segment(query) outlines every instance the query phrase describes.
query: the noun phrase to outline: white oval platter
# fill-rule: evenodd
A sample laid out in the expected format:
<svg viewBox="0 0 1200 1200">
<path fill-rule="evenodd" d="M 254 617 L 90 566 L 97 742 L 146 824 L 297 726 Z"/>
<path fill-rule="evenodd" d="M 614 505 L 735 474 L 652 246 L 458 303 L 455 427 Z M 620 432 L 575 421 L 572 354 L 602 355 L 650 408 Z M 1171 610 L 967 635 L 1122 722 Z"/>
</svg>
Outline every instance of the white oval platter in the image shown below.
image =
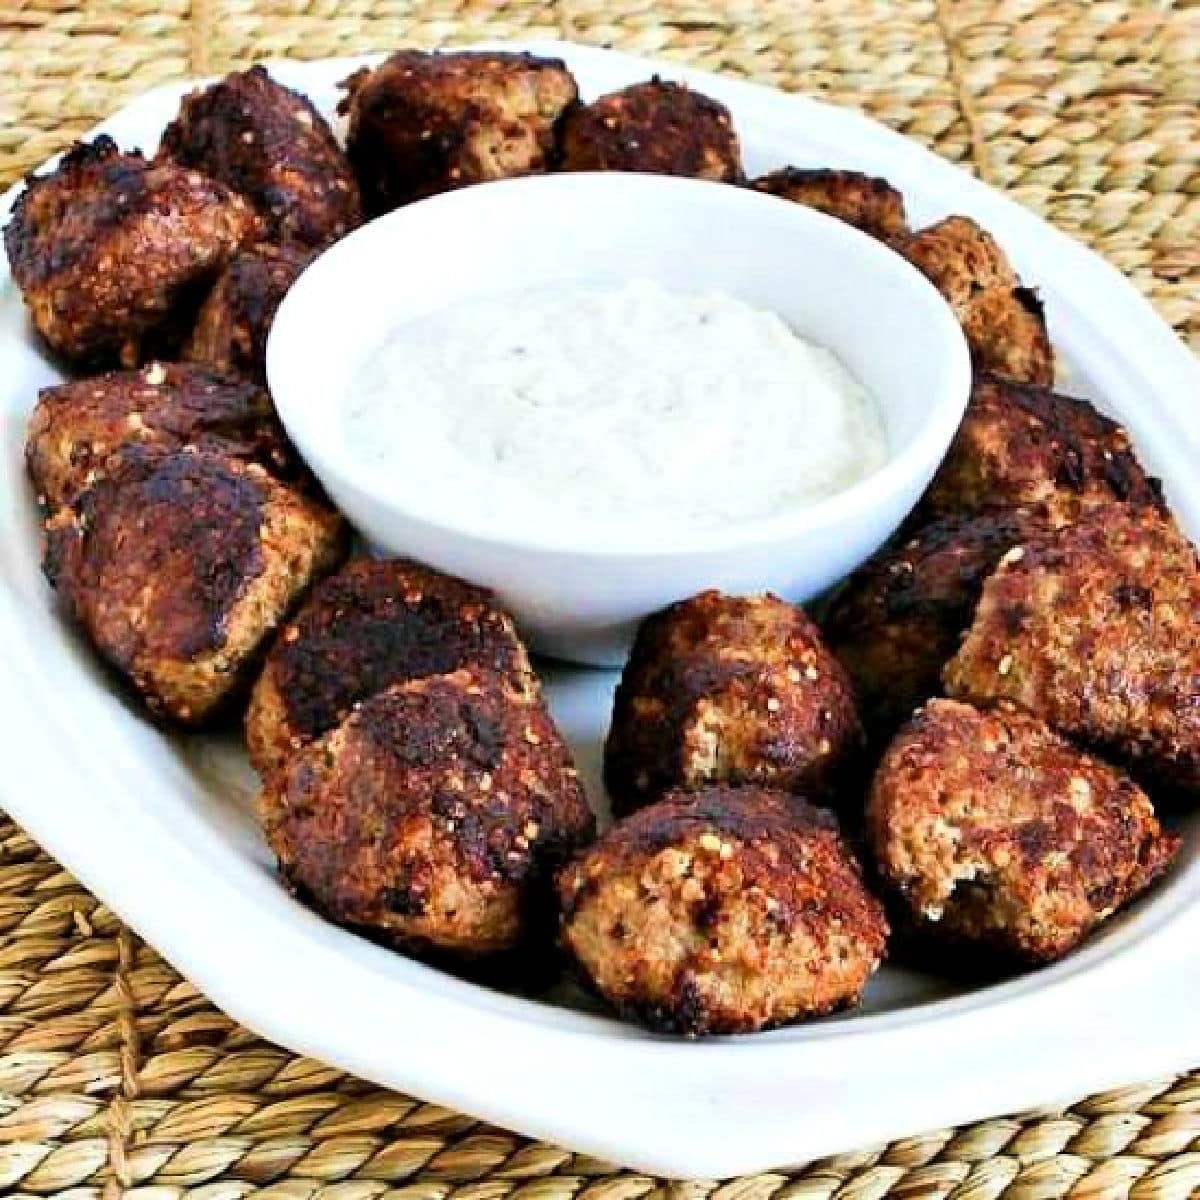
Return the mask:
<svg viewBox="0 0 1200 1200">
<path fill-rule="evenodd" d="M 698 1043 L 656 1037 L 607 1017 L 568 992 L 532 1000 L 506 995 L 451 978 L 326 924 L 291 900 L 278 883 L 253 819 L 253 779 L 233 740 L 167 738 L 116 695 L 80 639 L 60 619 L 39 573 L 35 508 L 21 468 L 24 424 L 38 387 L 58 378 L 26 328 L 20 296 L 0 267 L 0 631 L 4 644 L 0 689 L 4 744 L 0 805 L 232 1017 L 277 1042 L 365 1077 L 527 1134 L 644 1170 L 672 1176 L 720 1176 L 762 1170 L 1200 1064 L 1200 815 L 1183 821 L 1187 848 L 1169 880 L 1065 963 L 975 992 L 892 966 L 880 972 L 862 1012 L 753 1037 Z M 521 47 L 566 58 L 588 97 L 657 72 L 689 82 L 732 108 L 751 173 L 787 163 L 858 168 L 886 176 L 904 191 L 915 225 L 964 211 L 992 230 L 1047 302 L 1053 338 L 1072 369 L 1068 384 L 1123 419 L 1192 536 L 1200 535 L 1200 371 L 1194 358 L 1117 271 L 1061 233 L 931 153 L 854 112 L 675 66 L 562 43 L 527 43 Z M 551 702 L 596 797 L 598 758 L 614 678 L 604 672 L 572 671 L 552 677 Z M 122 144 L 151 150 L 185 88 L 157 89 L 130 104 L 102 126 Z M 365 60 L 273 64 L 272 71 L 332 113 L 339 81 Z M 862 320 L 870 327 L 870 297 L 863 296 Z"/>
</svg>

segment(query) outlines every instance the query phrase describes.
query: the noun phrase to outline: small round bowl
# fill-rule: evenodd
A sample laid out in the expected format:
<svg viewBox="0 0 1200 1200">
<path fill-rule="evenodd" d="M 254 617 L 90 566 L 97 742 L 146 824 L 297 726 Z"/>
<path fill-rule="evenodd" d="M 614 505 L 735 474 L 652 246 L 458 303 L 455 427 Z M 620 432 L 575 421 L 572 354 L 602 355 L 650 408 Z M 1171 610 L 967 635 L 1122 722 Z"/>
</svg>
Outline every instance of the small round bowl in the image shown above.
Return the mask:
<svg viewBox="0 0 1200 1200">
<path fill-rule="evenodd" d="M 961 419 L 970 387 L 969 355 L 958 322 L 933 286 L 898 254 L 844 223 L 799 205 L 738 187 L 678 178 L 608 173 L 523 178 L 462 189 L 402 208 L 348 235 L 311 264 L 287 295 L 275 318 L 267 349 L 268 382 L 284 425 L 328 493 L 371 543 L 494 588 L 539 652 L 587 664 L 621 664 L 638 622 L 651 611 L 710 586 L 739 594 L 770 590 L 801 603 L 817 595 L 868 557 L 905 517 L 930 480 Z M 361 362 L 399 324 L 461 301 L 515 289 L 565 283 L 617 284 L 644 277 L 681 292 L 717 288 L 779 315 L 798 333 L 830 349 L 874 396 L 884 419 L 890 455 L 878 470 L 830 498 L 763 518 L 676 533 L 637 524 L 601 531 L 543 526 L 501 527 L 489 512 L 446 514 L 428 496 L 405 491 L 401 467 L 389 474 L 358 462 L 345 445 L 342 411 Z"/>
</svg>

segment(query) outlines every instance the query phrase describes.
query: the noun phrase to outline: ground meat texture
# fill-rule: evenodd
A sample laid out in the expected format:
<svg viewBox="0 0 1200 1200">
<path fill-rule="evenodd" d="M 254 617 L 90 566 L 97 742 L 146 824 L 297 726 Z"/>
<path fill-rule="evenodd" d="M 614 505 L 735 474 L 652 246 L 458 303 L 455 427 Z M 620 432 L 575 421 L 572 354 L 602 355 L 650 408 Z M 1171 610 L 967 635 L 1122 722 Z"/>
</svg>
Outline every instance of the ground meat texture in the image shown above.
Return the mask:
<svg viewBox="0 0 1200 1200">
<path fill-rule="evenodd" d="M 507 676 L 518 690 L 534 695 L 539 691 L 524 647 L 509 616 L 499 609 L 491 592 L 410 561 L 361 558 L 350 562 L 338 573 L 321 583 L 295 618 L 278 636 L 253 692 L 245 725 L 252 763 L 266 775 L 280 769 L 297 749 L 337 725 L 355 704 L 396 683 L 475 665 Z"/>
<path fill-rule="evenodd" d="M 121 153 L 111 139 L 102 135 L 89 144 L 77 144 L 50 173 L 28 179 L 3 234 L 12 272 L 36 328 L 53 351 L 78 364 L 134 366 L 179 340 L 204 290 L 236 250 L 257 237 L 261 229 L 250 205 L 227 188 L 195 171 L 169 163 L 149 163 L 138 153 Z"/>
<path fill-rule="evenodd" d="M 943 294 L 962 325 L 976 370 L 989 371 L 1025 382 L 1047 386 L 1054 382 L 1054 362 L 1041 304 L 1035 293 L 1021 285 L 1020 279 L 993 237 L 968 217 L 953 216 L 899 241 L 898 248 Z"/>
<path fill-rule="evenodd" d="M 590 104 L 570 109 L 562 124 L 562 169 L 570 171 L 623 171 L 684 176 L 733 183 L 743 178 L 739 144 L 729 112 L 722 104 L 683 85 L 655 78 L 603 96 Z"/>
<path fill-rule="evenodd" d="M 649 617 L 640 628 L 616 694 L 612 724 L 605 748 L 605 779 L 616 813 L 627 813 L 657 798 L 669 788 L 696 788 L 715 782 L 760 784 L 825 800 L 835 800 L 861 749 L 862 733 L 849 678 L 801 609 L 771 595 L 737 599 L 710 590 Z"/>
<path fill-rule="evenodd" d="M 466 185 L 544 172 L 555 163 L 559 118 L 577 99 L 576 82 L 562 60 L 519 53 L 489 52 L 429 53 L 409 49 L 395 54 L 376 68 L 360 70 L 344 82 L 346 93 L 338 109 L 349 117 L 348 152 L 356 172 L 368 212 L 375 216 L 412 201 Z"/>
<path fill-rule="evenodd" d="M 756 190 L 798 203 L 835 217 L 886 243 L 894 242 L 909 232 L 902 194 L 884 179 L 849 170 L 813 169 L 786 167 L 754 180 L 751 186 Z"/>
<path fill-rule="evenodd" d="M 888 929 L 880 903 L 865 889 L 860 866 L 840 835 L 834 817 L 791 796 L 751 786 L 719 787 L 692 793 L 674 792 L 616 825 L 560 875 L 561 941 L 588 983 L 621 1012 L 658 1030 L 692 1036 L 751 1032 L 820 1015 L 856 1003 L 883 956 Z"/>
<path fill-rule="evenodd" d="M 363 221 L 357 184 L 349 163 L 323 117 L 305 96 L 274 81 L 263 67 L 258 65 L 184 97 L 178 117 L 165 129 L 159 157 L 201 170 L 249 199 L 263 217 L 269 241 L 319 248 L 334 242 Z"/>
<path fill-rule="evenodd" d="M 113 453 L 129 445 L 181 448 L 188 443 L 214 447 L 235 457 L 257 461 L 282 478 L 298 474 L 301 469 L 265 392 L 256 386 L 185 364 L 154 362 L 139 370 L 115 372 L 43 389 L 29 421 L 26 445 L 27 470 L 44 507 L 53 510 L 67 502 L 82 488 L 96 481 Z"/>
<path fill-rule="evenodd" d="M 1139 894 L 1168 866 L 1179 846 L 1178 836 L 1161 828 L 1148 798 L 1129 777 L 1077 749 L 1036 718 L 1006 708 L 986 713 L 956 701 L 933 700 L 901 731 L 889 749 L 875 779 L 867 807 L 867 837 L 879 874 L 922 938 L 950 949 L 973 948 L 982 962 L 1002 966 L 1044 963 L 1068 953 L 1098 924 Z"/>
<path fill-rule="evenodd" d="M 1147 476 L 1134 454 L 1128 433 L 1085 401 L 1062 396 L 1044 388 L 1018 384 L 993 376 L 976 376 L 965 417 L 920 507 L 927 514 L 944 514 L 1021 506 L 1042 507 L 1053 524 L 1069 523 L 1090 508 L 1121 502 L 1137 507 L 1162 508 L 1159 482 Z"/>
<path fill-rule="evenodd" d="M 313 252 L 305 248 L 275 246 L 265 243 L 236 254 L 218 278 L 199 310 L 195 324 L 183 349 L 184 359 L 205 364 L 216 370 L 244 376 L 262 385 L 266 382 L 265 358 L 267 338 L 277 310 L 284 296 L 313 257 Z"/>
<path fill-rule="evenodd" d="M 298 753 L 262 793 L 259 812 L 285 881 L 328 918 L 410 951 L 472 958 L 515 950 L 540 931 L 546 934 L 552 872 L 593 837 L 595 829 L 567 750 L 540 699 L 512 686 L 510 679 L 477 667 L 394 685 L 364 701 L 342 723 Z"/>
<path fill-rule="evenodd" d="M 1194 795 L 1200 791 L 1200 575 L 1194 548 L 1170 520 L 1149 512 L 1135 513 L 1115 507 L 1090 513 L 1077 524 L 1032 540 L 1007 555 L 986 583 L 973 622 L 956 657 L 945 668 L 944 679 L 949 695 L 985 705 L 1008 700 L 1152 783 Z"/>
<path fill-rule="evenodd" d="M 208 450 L 129 447 L 99 478 L 47 522 L 46 573 L 71 615 L 80 623 L 103 657 L 127 676 L 154 715 L 177 724 L 198 725 L 215 716 L 239 695 L 262 645 L 314 579 L 332 567 L 343 552 L 344 530 L 339 516 L 274 480 L 261 466 Z"/>
<path fill-rule="evenodd" d="M 919 528 L 896 544 L 880 552 L 852 575 L 835 598 L 822 627 L 828 644 L 851 675 L 867 730 L 875 743 L 885 742 L 918 705 L 941 691 L 941 669 L 957 650 L 962 633 L 970 624 L 985 580 L 1005 553 L 1046 527 L 1042 514 L 1030 510 L 1010 509 L 944 517 Z"/>
</svg>

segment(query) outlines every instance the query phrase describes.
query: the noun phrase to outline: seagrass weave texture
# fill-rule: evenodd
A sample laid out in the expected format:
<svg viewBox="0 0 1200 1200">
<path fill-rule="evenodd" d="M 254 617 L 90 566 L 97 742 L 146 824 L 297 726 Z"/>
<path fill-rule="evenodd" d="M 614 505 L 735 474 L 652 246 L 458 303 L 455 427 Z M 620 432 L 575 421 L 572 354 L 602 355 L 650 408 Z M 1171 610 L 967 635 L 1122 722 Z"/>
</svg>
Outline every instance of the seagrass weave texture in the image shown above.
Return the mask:
<svg viewBox="0 0 1200 1200">
<path fill-rule="evenodd" d="M 1057 1110 L 1000 1118 L 775 1173 L 719 1183 L 669 1184 L 499 1131 L 439 1108 L 375 1088 L 265 1043 L 224 1017 L 13 825 L 0 817 L 0 1196 L 152 1200 L 663 1200 L 996 1200 L 1179 1200 L 1200 1195 L 1200 1073 L 1133 1086 Z M 1002 187 L 1121 266 L 1195 348 L 1200 349 L 1200 5 L 1193 0 L 603 0 L 316 0 L 112 0 L 77 7 L 62 0 L 0 1 L 0 181 L 13 181 L 127 99 L 163 81 L 275 56 L 314 57 L 536 33 L 675 59 L 857 106 Z"/>
</svg>

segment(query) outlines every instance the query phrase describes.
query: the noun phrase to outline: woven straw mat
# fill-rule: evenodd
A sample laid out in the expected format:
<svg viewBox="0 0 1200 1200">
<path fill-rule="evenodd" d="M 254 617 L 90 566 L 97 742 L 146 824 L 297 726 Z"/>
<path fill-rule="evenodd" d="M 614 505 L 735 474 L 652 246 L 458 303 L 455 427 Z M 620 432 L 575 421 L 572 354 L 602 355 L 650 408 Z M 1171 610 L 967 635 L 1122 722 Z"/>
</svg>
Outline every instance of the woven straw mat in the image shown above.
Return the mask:
<svg viewBox="0 0 1200 1200">
<path fill-rule="evenodd" d="M 669 1184 L 480 1125 L 467 1117 L 375 1088 L 263 1042 L 222 1015 L 12 824 L 0 818 L 0 1195 L 149 1200 L 667 1200 L 922 1200 L 939 1196 L 961 1200 L 1179 1200 L 1200 1194 L 1200 1072 L 1091 1097 L 1070 1108 L 1001 1118 L 824 1160 L 799 1170 L 735 1180 Z M 12 181 L 131 97 L 168 78 L 220 72 L 265 56 L 313 58 L 394 47 L 524 35 L 556 36 L 679 60 L 855 106 L 969 167 L 1119 264 L 1193 347 L 1200 349 L 1200 5 L 1191 0 L 782 0 L 417 0 L 196 0 L 111 0 L 79 8 L 60 0 L 0 0 L 0 180 Z"/>
</svg>

